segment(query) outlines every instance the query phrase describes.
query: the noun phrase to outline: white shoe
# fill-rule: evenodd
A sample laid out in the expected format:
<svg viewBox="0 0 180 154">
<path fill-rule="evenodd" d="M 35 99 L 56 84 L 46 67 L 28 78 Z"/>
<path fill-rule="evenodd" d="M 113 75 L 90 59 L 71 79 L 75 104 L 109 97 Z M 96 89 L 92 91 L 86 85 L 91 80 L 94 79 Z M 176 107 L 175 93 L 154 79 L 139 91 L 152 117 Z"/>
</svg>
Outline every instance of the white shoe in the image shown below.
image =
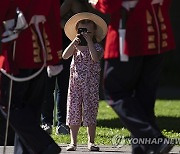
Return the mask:
<svg viewBox="0 0 180 154">
<path fill-rule="evenodd" d="M 91 151 L 99 151 L 100 149 L 98 146 L 93 143 L 88 143 L 88 150 Z"/>
<path fill-rule="evenodd" d="M 77 145 L 73 144 L 69 144 L 66 148 L 67 151 L 76 151 L 77 147 Z"/>
</svg>

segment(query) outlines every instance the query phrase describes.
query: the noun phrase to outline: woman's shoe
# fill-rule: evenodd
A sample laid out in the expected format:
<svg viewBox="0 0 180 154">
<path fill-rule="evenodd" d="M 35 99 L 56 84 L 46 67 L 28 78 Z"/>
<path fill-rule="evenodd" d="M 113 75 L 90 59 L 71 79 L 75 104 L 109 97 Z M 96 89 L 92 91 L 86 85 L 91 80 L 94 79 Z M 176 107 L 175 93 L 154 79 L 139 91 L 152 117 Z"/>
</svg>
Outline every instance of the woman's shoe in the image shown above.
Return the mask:
<svg viewBox="0 0 180 154">
<path fill-rule="evenodd" d="M 89 143 L 88 146 L 88 150 L 91 151 L 99 151 L 100 149 L 98 146 L 93 143 Z"/>
<path fill-rule="evenodd" d="M 76 151 L 77 147 L 77 146 L 73 144 L 69 144 L 66 148 L 67 151 Z"/>
</svg>

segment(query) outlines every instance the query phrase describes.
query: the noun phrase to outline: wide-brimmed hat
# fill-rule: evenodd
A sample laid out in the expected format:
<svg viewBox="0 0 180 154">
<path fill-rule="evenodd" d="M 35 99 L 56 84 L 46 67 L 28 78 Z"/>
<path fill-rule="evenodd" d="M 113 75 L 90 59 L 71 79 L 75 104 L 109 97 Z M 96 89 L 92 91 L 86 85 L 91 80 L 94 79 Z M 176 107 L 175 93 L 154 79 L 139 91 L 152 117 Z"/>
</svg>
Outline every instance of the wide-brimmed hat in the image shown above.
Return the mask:
<svg viewBox="0 0 180 154">
<path fill-rule="evenodd" d="M 66 36 L 71 40 L 72 40 L 76 37 L 77 33 L 76 26 L 79 21 L 87 19 L 93 21 L 97 26 L 96 34 L 95 35 L 97 42 L 99 42 L 104 39 L 105 35 L 106 37 L 107 29 L 107 25 L 105 21 L 99 16 L 93 13 L 85 12 L 80 12 L 82 13 L 78 13 L 71 17 L 66 23 L 64 29 Z"/>
</svg>

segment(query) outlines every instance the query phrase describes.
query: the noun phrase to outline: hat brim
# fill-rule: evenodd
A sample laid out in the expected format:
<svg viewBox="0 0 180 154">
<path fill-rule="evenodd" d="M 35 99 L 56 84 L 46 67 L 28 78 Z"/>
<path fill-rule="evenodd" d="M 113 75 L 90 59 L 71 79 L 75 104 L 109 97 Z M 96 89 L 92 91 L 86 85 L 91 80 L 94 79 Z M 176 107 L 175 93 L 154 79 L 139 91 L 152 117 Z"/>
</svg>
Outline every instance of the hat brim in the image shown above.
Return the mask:
<svg viewBox="0 0 180 154">
<path fill-rule="evenodd" d="M 66 23 L 64 29 L 66 35 L 71 41 L 76 37 L 77 33 L 76 26 L 79 21 L 86 19 L 92 20 L 97 26 L 96 35 L 95 33 L 96 37 L 95 35 L 97 42 L 98 42 L 102 41 L 105 37 L 107 32 L 107 25 L 105 21 L 99 16 L 95 14 L 87 12 L 80 12 L 82 13 L 78 13 L 71 17 Z"/>
</svg>

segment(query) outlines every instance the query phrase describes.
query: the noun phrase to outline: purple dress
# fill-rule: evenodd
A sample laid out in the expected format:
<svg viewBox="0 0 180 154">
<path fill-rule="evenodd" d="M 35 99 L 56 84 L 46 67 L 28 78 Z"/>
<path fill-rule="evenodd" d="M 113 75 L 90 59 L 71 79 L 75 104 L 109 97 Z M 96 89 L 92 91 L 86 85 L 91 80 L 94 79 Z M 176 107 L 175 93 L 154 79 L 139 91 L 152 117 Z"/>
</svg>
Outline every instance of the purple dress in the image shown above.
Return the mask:
<svg viewBox="0 0 180 154">
<path fill-rule="evenodd" d="M 66 124 L 69 125 L 80 125 L 83 120 L 84 127 L 85 126 L 96 125 L 96 119 L 98 111 L 99 94 L 99 90 L 100 70 L 101 70 L 100 66 L 100 62 L 94 62 L 91 57 L 88 47 L 84 46 L 77 46 L 76 51 L 73 56 L 70 68 L 70 76 L 68 93 L 67 104 L 67 117 Z M 94 44 L 96 51 L 99 52 L 103 52 L 103 49 L 98 43 Z"/>
</svg>

